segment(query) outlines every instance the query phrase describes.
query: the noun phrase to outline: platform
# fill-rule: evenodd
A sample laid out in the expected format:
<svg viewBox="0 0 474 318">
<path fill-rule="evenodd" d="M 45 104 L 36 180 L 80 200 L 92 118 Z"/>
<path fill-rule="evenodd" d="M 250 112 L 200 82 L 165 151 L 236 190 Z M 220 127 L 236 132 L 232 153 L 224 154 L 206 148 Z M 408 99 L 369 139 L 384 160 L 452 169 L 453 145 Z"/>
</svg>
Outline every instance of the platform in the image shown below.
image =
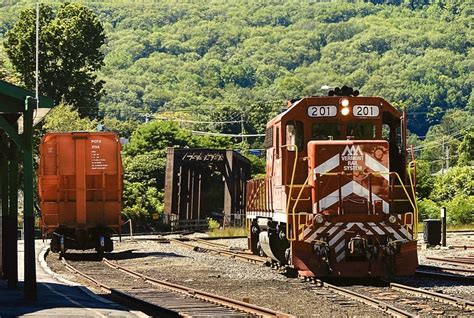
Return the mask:
<svg viewBox="0 0 474 318">
<path fill-rule="evenodd" d="M 38 299 L 35 301 L 25 301 L 22 287 L 24 274 L 23 267 L 24 246 L 23 241 L 19 241 L 18 246 L 18 253 L 19 277 L 20 285 L 18 289 L 14 290 L 7 289 L 6 282 L 0 279 L 0 317 L 16 317 L 20 316 L 33 317 L 144 317 L 148 317 L 140 312 L 133 311 L 95 295 L 84 287 L 78 285 L 74 286 L 69 284 L 65 281 L 60 281 L 55 278 L 44 270 L 39 261 L 39 253 L 48 245 L 40 240 L 36 240 L 35 244 L 36 248 L 36 270 L 38 288 L 37 293 Z"/>
</svg>

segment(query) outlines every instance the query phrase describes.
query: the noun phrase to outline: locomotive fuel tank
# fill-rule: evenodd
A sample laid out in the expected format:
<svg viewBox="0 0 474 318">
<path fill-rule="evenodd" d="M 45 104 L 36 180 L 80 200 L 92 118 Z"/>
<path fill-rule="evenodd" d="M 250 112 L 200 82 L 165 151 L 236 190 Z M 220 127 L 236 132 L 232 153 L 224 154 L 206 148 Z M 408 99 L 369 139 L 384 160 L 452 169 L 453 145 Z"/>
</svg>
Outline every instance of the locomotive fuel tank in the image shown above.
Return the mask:
<svg viewBox="0 0 474 318">
<path fill-rule="evenodd" d="M 110 237 L 112 233 L 120 233 L 120 228 L 122 224 L 121 215 L 121 209 L 123 173 L 121 158 L 121 147 L 117 134 L 109 132 L 74 132 L 70 133 L 49 133 L 44 136 L 40 145 L 39 186 L 39 194 L 41 214 L 40 225 L 44 236 L 52 236 L 51 247 L 53 252 L 69 249 L 87 249 L 94 248 L 99 252 L 112 251 L 113 245 Z"/>
</svg>

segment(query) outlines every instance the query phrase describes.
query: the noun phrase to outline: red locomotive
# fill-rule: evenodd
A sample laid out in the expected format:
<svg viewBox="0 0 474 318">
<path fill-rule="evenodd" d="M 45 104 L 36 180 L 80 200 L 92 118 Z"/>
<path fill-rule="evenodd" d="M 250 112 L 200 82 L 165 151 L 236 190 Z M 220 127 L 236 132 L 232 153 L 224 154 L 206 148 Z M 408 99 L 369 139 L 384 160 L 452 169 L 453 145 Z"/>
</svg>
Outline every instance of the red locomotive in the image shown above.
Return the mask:
<svg viewBox="0 0 474 318">
<path fill-rule="evenodd" d="M 293 267 L 302 276 L 334 277 L 339 276 L 355 277 L 397 275 L 413 275 L 418 264 L 416 237 L 417 209 L 415 195 L 414 161 L 407 164 L 406 129 L 406 116 L 380 97 L 362 97 L 350 87 L 329 91 L 329 96 L 319 97 L 309 97 L 289 102 L 289 108 L 267 123 L 265 146 L 267 158 L 266 178 L 250 180 L 247 185 L 246 211 L 249 229 L 249 248 L 256 254 L 266 255 L 281 264 Z"/>
</svg>

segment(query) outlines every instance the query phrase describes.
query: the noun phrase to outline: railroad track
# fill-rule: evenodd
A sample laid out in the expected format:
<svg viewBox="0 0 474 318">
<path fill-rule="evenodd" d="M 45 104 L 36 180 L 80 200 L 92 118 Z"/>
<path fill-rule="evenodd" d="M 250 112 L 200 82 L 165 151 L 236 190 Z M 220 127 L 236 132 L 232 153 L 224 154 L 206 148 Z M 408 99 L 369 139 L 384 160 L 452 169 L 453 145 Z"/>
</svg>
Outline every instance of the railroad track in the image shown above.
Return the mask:
<svg viewBox="0 0 474 318">
<path fill-rule="evenodd" d="M 340 295 L 350 300 L 363 303 L 395 317 L 417 317 L 421 314 L 434 315 L 470 315 L 474 309 L 474 302 L 465 300 L 452 296 L 396 283 L 389 283 L 389 287 L 382 288 L 380 287 L 355 286 L 347 288 L 336 286 L 321 280 L 315 279 L 314 282 L 321 287 Z"/>
<path fill-rule="evenodd" d="M 394 283 L 389 283 L 389 290 L 382 290 L 378 287 L 373 289 L 370 294 L 366 294 L 363 290 L 353 290 L 333 285 L 323 281 L 315 279 L 307 279 L 316 283 L 330 291 L 345 297 L 350 300 L 365 304 L 377 309 L 390 315 L 400 317 L 418 317 L 419 313 L 435 315 L 441 315 L 446 313 L 457 315 L 464 315 L 474 310 L 474 306 L 473 302 L 447 295 L 405 285 Z M 446 280 L 454 280 L 466 282 L 474 279 L 472 276 L 456 275 L 448 273 L 428 271 L 426 269 L 435 270 L 452 270 L 452 268 L 448 268 L 432 266 L 420 266 L 424 269 L 417 270 L 417 275 Z M 209 244 L 200 240 L 193 240 L 190 242 L 177 241 L 178 244 L 184 245 L 190 248 L 203 248 L 198 246 L 206 245 L 205 249 L 218 252 L 224 249 L 229 249 L 226 245 L 215 243 Z M 398 291 L 398 294 L 393 300 L 397 299 L 403 302 L 402 308 L 396 302 L 392 303 L 382 300 L 391 298 L 384 293 L 395 295 Z M 401 296 L 400 293 L 411 294 L 407 297 Z M 340 304 L 345 304 L 345 301 L 337 300 Z M 377 293 L 383 295 L 377 297 Z M 230 253 L 226 250 L 224 254 Z"/>
<path fill-rule="evenodd" d="M 294 317 L 287 314 L 244 302 L 209 293 L 149 277 L 119 265 L 103 258 L 102 262 L 84 262 L 89 265 L 79 264 L 86 267 L 87 273 L 81 271 L 63 259 L 63 263 L 67 269 L 108 293 L 114 299 L 140 309 L 149 315 L 163 317 L 249 317 Z M 104 278 L 115 285 L 112 287 L 102 282 Z M 124 277 L 123 273 L 129 275 Z"/>
<path fill-rule="evenodd" d="M 431 265 L 420 265 L 419 264 L 418 269 L 444 271 L 458 272 L 469 273 L 474 273 L 474 269 L 464 268 L 447 267 Z"/>
<path fill-rule="evenodd" d="M 212 252 L 232 258 L 245 261 L 256 264 L 265 265 L 269 264 L 268 258 L 261 257 L 256 255 L 250 254 L 244 251 L 232 251 L 225 245 L 207 241 L 195 239 L 187 241 L 183 241 L 175 239 L 170 239 L 169 238 L 170 242 L 178 244 L 192 249 L 196 251 L 208 251 Z M 205 247 L 201 246 L 205 244 Z"/>
<path fill-rule="evenodd" d="M 364 295 L 359 292 L 356 292 L 349 289 L 338 286 L 336 286 L 320 280 L 314 280 L 318 285 L 335 293 L 345 297 L 352 300 L 363 303 L 395 317 L 415 317 L 410 312 L 403 310 L 403 309 L 385 302 L 375 299 L 372 297 Z"/>
<path fill-rule="evenodd" d="M 461 275 L 449 273 L 444 271 L 439 272 L 439 271 L 428 270 L 424 269 L 417 269 L 415 273 L 416 276 L 426 277 L 444 280 L 461 282 L 465 283 L 470 282 L 474 282 L 474 277 L 472 276 Z"/>
<path fill-rule="evenodd" d="M 474 258 L 468 257 L 446 257 L 442 258 L 434 257 L 428 257 L 425 259 L 449 264 L 469 266 L 474 266 Z"/>
<path fill-rule="evenodd" d="M 469 301 L 445 294 L 430 291 L 405 285 L 394 283 L 390 283 L 390 287 L 395 290 L 398 290 L 403 292 L 412 294 L 420 296 L 424 298 L 428 298 L 442 303 L 446 303 L 466 310 L 470 311 L 474 310 L 474 302 Z"/>
</svg>

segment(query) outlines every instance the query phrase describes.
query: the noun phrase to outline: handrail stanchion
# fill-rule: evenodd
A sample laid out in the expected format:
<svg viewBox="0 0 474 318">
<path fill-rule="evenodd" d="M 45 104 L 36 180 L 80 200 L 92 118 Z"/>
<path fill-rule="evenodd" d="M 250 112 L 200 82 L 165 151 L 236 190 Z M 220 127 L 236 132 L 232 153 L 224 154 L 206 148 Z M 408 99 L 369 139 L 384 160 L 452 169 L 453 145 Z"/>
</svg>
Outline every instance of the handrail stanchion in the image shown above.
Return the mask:
<svg viewBox="0 0 474 318">
<path fill-rule="evenodd" d="M 293 236 L 294 236 L 292 240 L 297 240 L 296 229 L 296 218 L 295 220 L 296 208 L 298 203 L 304 190 L 306 185 L 307 185 L 310 178 L 313 174 L 313 172 L 311 172 L 306 179 L 303 185 L 300 190 L 293 206 L 292 213 L 292 218 L 293 222 L 292 226 L 293 230 Z M 300 220 L 300 219 L 301 218 L 297 219 Z"/>
<path fill-rule="evenodd" d="M 417 227 L 418 225 L 418 209 L 415 191 L 415 186 L 413 180 L 413 178 L 411 172 L 412 164 L 415 170 L 416 168 L 416 161 L 410 161 L 408 165 L 408 174 L 410 182 L 410 186 L 411 186 L 414 203 L 414 228 L 413 226 L 414 234 L 414 238 L 417 239 L 418 233 Z"/>
<path fill-rule="evenodd" d="M 287 145 L 282 145 L 281 148 L 283 148 L 294 147 L 295 151 L 295 155 L 294 159 L 292 175 L 290 184 L 289 193 L 287 199 L 287 207 L 286 211 L 287 215 L 289 213 L 291 197 L 292 197 L 292 192 L 294 180 L 294 175 L 295 177 L 297 163 L 298 155 L 298 149 L 297 145 L 293 145 L 285 144 Z M 289 226 L 287 226 L 286 229 L 286 235 L 289 241 L 294 241 L 295 239 L 296 238 L 291 239 L 289 233 Z M 294 220 L 294 215 L 292 219 Z M 296 234 L 293 235 L 296 237 Z"/>
</svg>

